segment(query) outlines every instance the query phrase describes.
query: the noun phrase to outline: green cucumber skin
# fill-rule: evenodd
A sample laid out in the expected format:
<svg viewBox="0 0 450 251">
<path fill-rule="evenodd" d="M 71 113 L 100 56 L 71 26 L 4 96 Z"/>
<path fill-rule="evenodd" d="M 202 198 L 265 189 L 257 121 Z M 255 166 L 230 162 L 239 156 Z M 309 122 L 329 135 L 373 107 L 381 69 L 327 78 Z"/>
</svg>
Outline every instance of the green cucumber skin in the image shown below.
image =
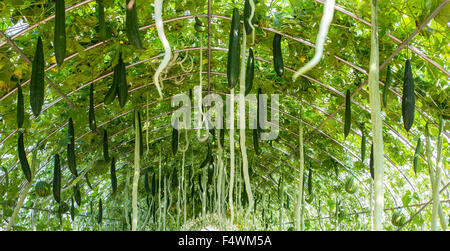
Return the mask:
<svg viewBox="0 0 450 251">
<path fill-rule="evenodd" d="M 229 40 L 227 70 L 228 87 L 233 89 L 238 81 L 240 70 L 240 18 L 238 9 L 234 7 L 231 26 Z"/>
<path fill-rule="evenodd" d="M 24 145 L 23 138 L 23 132 L 21 132 L 19 133 L 18 142 L 18 156 L 21 166 L 22 172 L 23 170 L 24 175 L 28 182 L 31 182 L 32 178 L 30 167 L 27 159 Z"/>
<path fill-rule="evenodd" d="M 102 39 L 100 40 L 105 40 L 106 38 L 106 26 L 104 9 L 103 0 L 97 0 L 98 13 L 99 25 L 99 37 Z"/>
<path fill-rule="evenodd" d="M 403 86 L 402 105 L 402 114 L 404 126 L 405 130 L 408 132 L 414 123 L 415 107 L 414 83 L 411 67 L 410 61 L 406 59 L 405 65 L 404 82 Z"/>
<path fill-rule="evenodd" d="M 174 128 L 173 127 L 172 134 L 172 152 L 174 156 L 176 155 L 178 148 L 178 130 Z"/>
<path fill-rule="evenodd" d="M 24 117 L 24 112 L 25 114 L 24 107 L 24 99 L 22 89 L 20 84 L 18 82 L 17 87 L 18 98 L 17 101 L 17 128 L 21 128 L 23 127 Z"/>
<path fill-rule="evenodd" d="M 250 48 L 249 51 L 249 56 L 247 62 L 246 74 L 245 81 L 245 95 L 248 95 L 252 89 L 254 77 L 254 59 L 253 48 Z"/>
<path fill-rule="evenodd" d="M 56 202 L 60 203 L 61 183 L 61 176 L 60 159 L 59 154 L 55 154 L 54 157 L 54 165 L 53 180 L 52 185 L 53 183 L 53 196 Z"/>
<path fill-rule="evenodd" d="M 103 154 L 104 160 L 108 162 L 110 159 L 109 155 L 108 142 L 108 136 L 106 128 L 103 132 L 103 142 L 102 140 L 103 146 Z"/>
<path fill-rule="evenodd" d="M 81 194 L 78 184 L 77 183 L 74 187 L 73 185 L 73 192 L 75 200 L 78 206 L 81 206 L 82 201 Z"/>
<path fill-rule="evenodd" d="M 142 42 L 139 32 L 138 17 L 136 6 L 136 1 L 135 1 L 131 9 L 126 8 L 126 33 L 130 43 L 138 49 L 143 49 Z M 127 0 L 126 2 L 127 6 L 130 0 Z"/>
<path fill-rule="evenodd" d="M 117 80 L 118 80 L 117 74 L 118 76 L 118 71 L 116 71 L 116 67 L 114 67 L 113 80 L 112 84 L 109 90 L 104 99 L 105 106 L 111 104 L 114 100 L 118 93 L 117 88 L 118 90 L 118 84 Z"/>
<path fill-rule="evenodd" d="M 76 166 L 75 146 L 74 139 L 75 139 L 73 122 L 72 118 L 69 118 L 68 127 L 68 136 L 70 137 L 70 141 L 68 145 L 67 144 L 67 149 L 68 165 L 69 169 L 74 176 L 76 177 L 78 176 Z"/>
<path fill-rule="evenodd" d="M 347 89 L 346 94 L 345 110 L 345 114 L 344 133 L 344 137 L 346 138 L 348 135 L 350 131 L 351 127 L 351 94 L 349 89 Z"/>
<path fill-rule="evenodd" d="M 44 79 L 44 65 L 45 67 L 43 47 L 41 36 L 38 40 L 34 58 L 32 64 L 32 73 L 30 83 L 30 103 L 34 117 L 38 117 L 42 109 L 44 101 L 45 90 Z"/>
<path fill-rule="evenodd" d="M 100 199 L 99 198 L 98 211 L 97 223 L 100 224 L 102 223 L 103 213 L 102 204 L 102 200 Z"/>
<path fill-rule="evenodd" d="M 282 36 L 278 33 L 274 35 L 273 44 L 273 53 L 274 67 L 276 72 L 279 77 L 282 77 L 284 72 L 283 58 L 282 55 L 281 46 L 281 42 Z"/>
<path fill-rule="evenodd" d="M 143 157 L 144 146 L 143 145 L 143 138 L 142 133 L 143 135 L 142 127 L 141 116 L 139 111 L 138 114 L 138 121 L 139 131 L 140 139 L 139 143 L 140 157 Z"/>
<path fill-rule="evenodd" d="M 125 65 L 122 58 L 122 54 L 120 52 L 119 58 L 119 62 L 115 70 L 119 71 L 118 72 L 117 77 L 118 77 L 117 84 L 117 88 L 119 103 L 120 107 L 123 108 L 127 102 L 128 98 L 128 87 L 126 77 L 126 70 Z"/>
<path fill-rule="evenodd" d="M 65 1 L 63 0 L 56 0 L 55 11 L 55 27 L 54 38 L 55 56 L 58 67 L 62 65 L 64 61 L 66 53 L 66 42 L 65 19 Z"/>
</svg>

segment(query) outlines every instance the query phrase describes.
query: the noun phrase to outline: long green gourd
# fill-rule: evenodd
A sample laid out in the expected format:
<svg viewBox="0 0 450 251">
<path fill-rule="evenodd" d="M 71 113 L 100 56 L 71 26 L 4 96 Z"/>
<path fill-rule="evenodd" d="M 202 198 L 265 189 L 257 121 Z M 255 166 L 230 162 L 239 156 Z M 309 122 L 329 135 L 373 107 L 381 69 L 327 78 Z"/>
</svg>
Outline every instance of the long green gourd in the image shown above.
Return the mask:
<svg viewBox="0 0 450 251">
<path fill-rule="evenodd" d="M 73 121 L 71 117 L 69 118 L 68 127 L 68 132 L 69 142 L 67 146 L 67 151 L 68 165 L 69 169 L 74 176 L 77 177 L 78 175 L 76 167 L 75 145 L 74 140 L 75 140 L 74 129 Z"/>
<path fill-rule="evenodd" d="M 105 96 L 104 101 L 105 105 L 107 105 L 111 104 L 114 100 L 118 93 L 118 84 L 117 79 L 118 81 L 118 76 L 117 76 L 119 72 L 117 70 L 116 72 L 116 67 L 114 67 L 113 80 L 108 92 Z"/>
<path fill-rule="evenodd" d="M 249 48 L 249 56 L 247 62 L 247 66 L 245 76 L 245 95 L 249 94 L 252 89 L 253 85 L 254 73 L 254 59 L 253 48 Z"/>
<path fill-rule="evenodd" d="M 162 43 L 164 47 L 165 51 L 164 57 L 161 63 L 158 67 L 153 77 L 153 82 L 157 89 L 161 99 L 163 98 L 162 89 L 163 87 L 162 82 L 160 79 L 160 75 L 163 70 L 167 67 L 172 56 L 172 52 L 170 46 L 170 44 L 165 35 L 162 17 L 162 10 L 163 0 L 155 0 L 155 23 L 158 34 L 158 36 Z"/>
<path fill-rule="evenodd" d="M 99 199 L 98 208 L 97 223 L 100 224 L 102 223 L 103 215 L 103 209 L 102 202 L 101 198 Z"/>
<path fill-rule="evenodd" d="M 89 127 L 93 133 L 94 132 L 97 130 L 95 116 L 94 99 L 94 90 L 93 83 L 90 84 L 89 101 L 89 109 L 88 113 L 89 123 Z"/>
<path fill-rule="evenodd" d="M 134 0 L 127 0 L 126 3 L 126 33 L 129 40 L 133 46 L 134 46 L 138 49 L 143 49 L 142 42 L 139 32 L 138 17 L 138 15 L 136 7 L 136 1 Z"/>
<path fill-rule="evenodd" d="M 44 69 L 45 65 L 44 58 L 43 46 L 41 37 L 38 37 L 38 40 L 34 58 L 32 64 L 32 72 L 30 82 L 30 103 L 34 117 L 38 117 L 42 109 L 44 101 L 45 88 L 44 81 Z"/>
<path fill-rule="evenodd" d="M 99 36 L 101 40 L 105 40 L 106 38 L 106 29 L 105 14 L 104 9 L 103 0 L 98 0 L 96 1 L 97 3 L 98 16 L 99 28 Z"/>
<path fill-rule="evenodd" d="M 73 194 L 76 202 L 78 206 L 81 206 L 82 200 L 81 196 L 81 192 L 78 184 L 77 184 L 73 186 Z"/>
<path fill-rule="evenodd" d="M 421 139 L 419 136 L 415 150 L 413 164 L 413 169 L 415 174 L 417 174 L 417 169 L 418 165 L 419 155 L 421 150 L 422 144 Z"/>
<path fill-rule="evenodd" d="M 117 82 L 117 94 L 119 102 L 120 107 L 123 108 L 127 102 L 128 98 L 128 86 L 126 78 L 126 68 L 124 63 L 123 61 L 122 54 L 120 51 L 119 57 L 119 61 L 116 67 L 115 72 L 117 69 L 118 73 L 118 74 L 113 76 L 118 77 Z"/>
<path fill-rule="evenodd" d="M 326 0 L 324 6 L 324 10 L 319 27 L 319 31 L 317 35 L 315 47 L 315 52 L 314 56 L 308 63 L 298 70 L 293 74 L 293 81 L 295 81 L 300 75 L 304 74 L 310 70 L 319 63 L 322 57 L 324 49 L 324 46 L 326 39 L 334 14 L 335 0 Z"/>
<path fill-rule="evenodd" d="M 20 83 L 17 83 L 17 91 L 18 95 L 17 102 L 17 128 L 21 128 L 23 127 L 24 117 L 24 99 L 21 86 Z"/>
<path fill-rule="evenodd" d="M 410 61 L 406 60 L 405 64 L 404 79 L 403 87 L 402 104 L 402 114 L 404 127 L 407 132 L 410 130 L 414 121 L 415 106 L 414 83 L 411 67 Z"/>
<path fill-rule="evenodd" d="M 240 127 L 240 146 L 242 158 L 242 167 L 245 186 L 246 191 L 248 199 L 248 206 L 247 213 L 250 215 L 253 210 L 254 200 L 250 182 L 248 167 L 248 161 L 246 145 L 246 138 L 245 131 L 246 133 L 245 104 L 245 92 L 247 84 L 245 61 L 246 47 L 247 39 L 246 41 L 247 34 L 246 29 L 243 29 L 244 34 L 242 37 L 242 47 L 241 51 L 242 55 L 240 77 L 240 84 L 239 105 L 239 109 L 240 121 L 239 119 Z M 253 81 L 253 72 L 251 71 L 251 76 L 251 81 Z M 249 53 L 253 54 L 251 48 Z M 250 60 L 253 61 L 253 59 Z"/>
<path fill-rule="evenodd" d="M 31 182 L 32 178 L 32 176 L 30 168 L 26 155 L 23 139 L 23 132 L 19 132 L 18 143 L 18 156 L 21 166 L 22 172 L 23 170 L 24 175 L 28 182 Z"/>
<path fill-rule="evenodd" d="M 54 198 L 56 202 L 60 203 L 61 185 L 61 174 L 60 159 L 59 154 L 55 154 L 54 157 L 53 177 L 52 187 L 53 195 Z"/>
<path fill-rule="evenodd" d="M 348 88 L 346 92 L 345 110 L 345 114 L 344 133 L 344 137 L 346 138 L 348 135 L 350 131 L 351 127 L 351 96 L 350 91 Z"/>
<path fill-rule="evenodd" d="M 56 61 L 58 66 L 61 66 L 64 61 L 66 53 L 66 42 L 65 19 L 65 1 L 63 0 L 56 0 L 55 7 L 55 20 L 54 39 L 55 55 Z"/>
<path fill-rule="evenodd" d="M 228 87 L 233 89 L 238 81 L 239 74 L 240 58 L 240 18 L 239 11 L 236 7 L 233 9 L 233 13 L 231 26 L 229 40 L 227 68 Z"/>
<path fill-rule="evenodd" d="M 364 164 L 366 149 L 366 133 L 364 128 L 364 124 L 362 122 L 361 125 L 361 162 L 363 162 Z"/>
<path fill-rule="evenodd" d="M 379 71 L 380 67 L 379 56 L 379 47 L 378 34 L 379 30 L 378 21 L 378 11 L 377 0 L 372 0 L 371 5 L 371 43 L 370 68 L 368 81 L 369 93 L 369 98 L 371 109 L 372 132 L 373 138 L 373 157 L 374 179 L 374 212 L 372 229 L 376 231 L 381 231 L 383 228 L 382 224 L 384 211 L 384 195 L 385 191 L 384 182 L 384 166 L 383 145 L 383 141 L 381 109 L 379 90 Z"/>
<path fill-rule="evenodd" d="M 109 162 L 110 158 L 109 156 L 108 141 L 108 136 L 107 131 L 105 128 L 103 131 L 103 139 L 102 143 L 103 149 L 103 156 L 105 161 L 108 162 Z"/>
<path fill-rule="evenodd" d="M 273 41 L 273 53 L 274 67 L 276 74 L 280 77 L 282 77 L 284 72 L 284 67 L 282 54 L 281 45 L 281 41 L 282 37 L 280 34 L 276 33 L 274 36 Z"/>
</svg>

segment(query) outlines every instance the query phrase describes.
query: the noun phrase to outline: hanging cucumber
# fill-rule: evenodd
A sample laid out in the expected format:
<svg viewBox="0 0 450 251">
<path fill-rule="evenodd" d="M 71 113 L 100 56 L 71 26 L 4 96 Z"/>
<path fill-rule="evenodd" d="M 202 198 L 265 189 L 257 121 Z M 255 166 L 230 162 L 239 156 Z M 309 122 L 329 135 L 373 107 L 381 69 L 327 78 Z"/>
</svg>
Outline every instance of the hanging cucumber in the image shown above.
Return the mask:
<svg viewBox="0 0 450 251">
<path fill-rule="evenodd" d="M 308 189 L 308 194 L 313 194 L 312 187 L 312 171 L 310 167 L 309 169 L 308 179 L 308 183 L 307 187 Z"/>
<path fill-rule="evenodd" d="M 383 107 L 387 108 L 387 104 L 389 89 L 391 82 L 391 67 L 389 64 L 387 67 L 386 77 L 383 89 L 382 97 L 383 103 Z"/>
<path fill-rule="evenodd" d="M 228 84 L 229 88 L 234 88 L 237 82 L 238 82 L 240 62 L 240 18 L 238 9 L 234 7 L 233 12 L 232 21 L 230 30 L 229 43 L 228 51 L 227 74 Z"/>
<path fill-rule="evenodd" d="M 371 146 L 370 159 L 369 163 L 370 173 L 373 180 L 374 180 L 374 161 L 373 157 L 374 159 L 373 148 L 373 142 Z"/>
<path fill-rule="evenodd" d="M 23 170 L 24 175 L 28 182 L 31 182 L 32 176 L 30 168 L 26 155 L 23 139 L 23 132 L 19 132 L 18 143 L 18 156 L 21 166 L 22 172 Z"/>
<path fill-rule="evenodd" d="M 253 142 L 254 148 L 256 155 L 259 155 L 260 151 L 259 150 L 259 140 L 258 129 L 252 129 L 253 137 Z"/>
<path fill-rule="evenodd" d="M 364 129 L 364 125 L 362 122 L 361 127 L 361 136 L 362 134 L 361 139 L 361 160 L 364 164 L 365 157 L 366 147 L 366 134 Z"/>
<path fill-rule="evenodd" d="M 143 156 L 144 149 L 143 144 L 143 137 L 142 124 L 141 119 L 140 112 L 138 112 L 138 117 L 139 133 L 139 138 L 140 136 L 139 145 L 139 152 L 141 159 Z"/>
<path fill-rule="evenodd" d="M 98 17 L 99 25 L 99 36 L 101 40 L 105 40 L 106 38 L 106 26 L 104 9 L 103 0 L 97 0 Z"/>
<path fill-rule="evenodd" d="M 284 70 L 283 60 L 281 46 L 281 41 L 282 37 L 280 34 L 276 33 L 274 36 L 273 43 L 273 53 L 274 67 L 275 71 L 279 77 L 282 77 Z"/>
<path fill-rule="evenodd" d="M 45 64 L 44 59 L 43 45 L 42 42 L 41 37 L 38 37 L 38 40 L 34 58 L 32 64 L 32 71 L 30 83 L 30 103 L 33 113 L 35 117 L 39 116 L 40 112 L 41 112 L 44 101 L 45 88 L 44 81 L 44 68 Z"/>
<path fill-rule="evenodd" d="M 20 83 L 17 83 L 17 91 L 18 95 L 17 104 L 17 128 L 21 128 L 23 127 L 24 117 L 24 99 L 21 86 Z"/>
<path fill-rule="evenodd" d="M 78 184 L 77 183 L 74 187 L 73 185 L 73 197 L 74 197 L 76 202 L 78 206 L 81 206 L 82 200 L 81 196 L 81 192 Z"/>
<path fill-rule="evenodd" d="M 85 176 L 86 183 L 91 190 L 94 190 L 90 182 L 88 177 L 88 173 L 86 173 Z"/>
<path fill-rule="evenodd" d="M 411 67 L 410 61 L 406 60 L 405 64 L 404 81 L 403 85 L 402 108 L 402 114 L 404 126 L 405 130 L 408 132 L 412 126 L 412 125 L 414 121 L 415 103 L 414 88 L 414 82 Z"/>
<path fill-rule="evenodd" d="M 103 149 L 103 156 L 105 161 L 108 162 L 109 162 L 110 158 L 109 155 L 108 142 L 108 138 L 107 131 L 106 129 L 102 131 L 104 132 L 103 135 L 103 143 L 102 141 Z"/>
<path fill-rule="evenodd" d="M 53 196 L 56 202 L 59 203 L 60 203 L 61 183 L 61 174 L 60 159 L 59 154 L 55 154 L 54 157 L 54 162 L 53 179 L 52 186 Z"/>
<path fill-rule="evenodd" d="M 95 109 L 94 108 L 94 98 L 93 93 L 94 89 L 93 87 L 93 83 L 90 84 L 89 102 L 89 109 L 88 113 L 89 123 L 89 127 L 93 133 L 94 132 L 96 131 Z"/>
<path fill-rule="evenodd" d="M 74 176 L 76 177 L 78 176 L 76 166 L 75 146 L 74 140 L 75 138 L 74 133 L 74 129 L 73 122 L 72 118 L 69 118 L 68 127 L 69 144 L 67 146 L 67 151 L 68 165 L 69 169 Z"/>
<path fill-rule="evenodd" d="M 55 9 L 55 20 L 54 39 L 55 55 L 56 61 L 58 66 L 61 66 L 64 61 L 66 52 L 66 42 L 65 19 L 65 1 L 63 0 L 56 0 Z"/>
<path fill-rule="evenodd" d="M 126 70 L 125 65 L 122 58 L 122 53 L 120 53 L 119 56 L 119 61 L 117 66 L 116 64 L 116 67 L 115 72 L 117 69 L 118 73 L 118 74 L 113 76 L 117 77 L 117 88 L 119 103 L 122 109 L 125 105 L 127 101 L 128 95 L 128 87 L 126 77 Z"/>
<path fill-rule="evenodd" d="M 111 160 L 110 173 L 111 182 L 112 192 L 114 194 L 116 194 L 117 190 L 117 179 L 116 174 L 115 159 L 113 156 Z"/>
<path fill-rule="evenodd" d="M 414 155 L 413 169 L 415 174 L 417 174 L 417 170 L 418 164 L 419 156 L 421 149 L 422 145 L 421 138 L 419 137 L 416 147 Z"/>
<path fill-rule="evenodd" d="M 138 16 L 137 10 L 136 7 L 136 1 L 132 1 L 130 5 L 130 0 L 126 0 L 126 33 L 129 40 L 131 44 L 135 46 L 138 49 L 143 49 L 141 38 L 139 33 Z"/>
<path fill-rule="evenodd" d="M 117 74 L 118 76 L 118 71 L 116 71 L 116 67 L 114 67 L 113 80 L 109 90 L 104 99 L 105 106 L 106 105 L 108 105 L 112 103 L 117 95 L 118 91 L 118 85 L 117 78 L 118 80 Z"/>
<path fill-rule="evenodd" d="M 345 110 L 345 114 L 344 133 L 344 137 L 345 139 L 348 135 L 350 131 L 351 125 L 351 96 L 350 91 L 348 88 L 346 92 Z"/>
<path fill-rule="evenodd" d="M 103 213 L 102 202 L 101 198 L 99 199 L 98 208 L 97 223 L 100 224 L 102 223 Z"/>
<path fill-rule="evenodd" d="M 72 221 L 73 222 L 75 218 L 75 209 L 73 197 L 71 197 L 71 203 L 70 210 L 70 214 Z"/>
<path fill-rule="evenodd" d="M 245 95 L 247 95 L 252 90 L 254 75 L 254 61 L 253 48 L 249 48 L 249 56 L 247 60 L 247 64 L 245 80 Z"/>
<path fill-rule="evenodd" d="M 173 126 L 172 135 L 172 152 L 174 156 L 176 155 L 178 148 L 179 135 L 178 130 L 174 127 Z"/>
</svg>

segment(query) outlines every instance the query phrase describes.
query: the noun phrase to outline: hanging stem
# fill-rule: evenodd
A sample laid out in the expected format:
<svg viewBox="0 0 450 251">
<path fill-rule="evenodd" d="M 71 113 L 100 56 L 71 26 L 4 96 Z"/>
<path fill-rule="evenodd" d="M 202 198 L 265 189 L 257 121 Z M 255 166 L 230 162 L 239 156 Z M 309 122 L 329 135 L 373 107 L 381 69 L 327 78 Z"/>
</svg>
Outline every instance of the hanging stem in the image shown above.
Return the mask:
<svg viewBox="0 0 450 251">
<path fill-rule="evenodd" d="M 379 52 L 378 33 L 377 0 L 372 0 L 371 9 L 372 16 L 371 37 L 371 53 L 370 60 L 369 83 L 369 97 L 372 111 L 371 114 L 373 139 L 374 167 L 374 197 L 375 201 L 374 208 L 374 218 L 372 230 L 380 231 L 382 230 L 382 226 L 384 203 L 384 171 L 382 123 L 379 90 Z"/>
</svg>

